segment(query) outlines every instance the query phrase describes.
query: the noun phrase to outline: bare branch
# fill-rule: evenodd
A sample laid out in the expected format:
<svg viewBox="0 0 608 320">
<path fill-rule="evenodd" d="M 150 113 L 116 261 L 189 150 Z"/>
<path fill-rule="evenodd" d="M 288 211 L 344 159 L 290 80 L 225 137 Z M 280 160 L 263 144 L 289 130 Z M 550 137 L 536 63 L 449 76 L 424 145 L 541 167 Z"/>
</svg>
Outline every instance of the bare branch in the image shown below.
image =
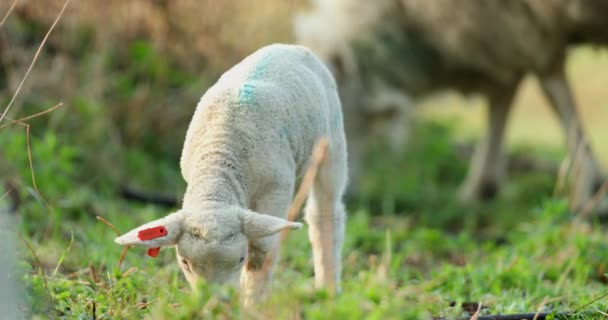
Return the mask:
<svg viewBox="0 0 608 320">
<path fill-rule="evenodd" d="M 120 231 L 112 224 L 107 220 L 100 216 L 96 216 L 97 220 L 101 221 L 103 223 L 109 227 L 119 236 L 121 235 Z"/>
<path fill-rule="evenodd" d="M 62 106 L 64 105 L 61 102 L 52 107 L 35 114 L 27 116 L 23 118 L 16 120 L 11 119 L 7 117 L 5 118 L 11 122 L 12 123 L 5 124 L 0 126 L 0 130 L 1 129 L 5 128 L 14 124 L 18 124 L 19 122 L 23 122 L 30 119 L 49 113 Z"/>
<path fill-rule="evenodd" d="M 299 188 L 288 211 L 287 218 L 290 221 L 294 221 L 298 218 L 301 208 L 305 201 L 309 193 L 318 172 L 319 167 L 325 158 L 328 146 L 328 140 L 324 137 L 318 141 L 313 150 L 309 166 L 303 178 Z M 281 234 L 281 242 L 286 238 L 287 232 L 283 231 Z"/>
<path fill-rule="evenodd" d="M 3 18 L 0 22 L 0 29 L 2 26 L 5 22 L 13 10 L 17 3 L 17 0 L 15 0 L 12 4 Z"/>
<path fill-rule="evenodd" d="M 12 97 L 3 113 L 0 116 L 0 123 L 2 121 L 10 109 L 21 89 L 24 83 L 38 58 L 38 57 L 48 38 L 58 22 L 66 8 L 70 0 L 66 0 L 60 12 L 46 34 L 39 46 L 25 74 Z"/>
</svg>

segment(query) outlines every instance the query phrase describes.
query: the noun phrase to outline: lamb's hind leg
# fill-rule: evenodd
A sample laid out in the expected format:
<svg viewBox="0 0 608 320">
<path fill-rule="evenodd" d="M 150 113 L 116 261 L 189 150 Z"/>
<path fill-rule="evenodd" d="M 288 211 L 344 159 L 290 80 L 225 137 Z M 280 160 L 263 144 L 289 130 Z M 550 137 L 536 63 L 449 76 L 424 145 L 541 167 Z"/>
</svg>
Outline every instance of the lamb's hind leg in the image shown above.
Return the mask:
<svg viewBox="0 0 608 320">
<path fill-rule="evenodd" d="M 570 205 L 575 210 L 581 209 L 590 198 L 600 182 L 600 171 L 598 163 L 592 151 L 582 125 L 582 123 L 576 109 L 575 103 L 563 69 L 563 64 L 559 63 L 551 72 L 540 75 L 540 79 L 542 87 L 554 110 L 560 117 L 562 127 L 566 137 L 569 156 L 573 164 L 572 168 L 573 178 L 571 184 Z"/>
<path fill-rule="evenodd" d="M 315 284 L 317 288 L 325 287 L 332 291 L 337 292 L 341 290 L 340 284 L 341 278 L 341 253 L 344 234 L 345 212 L 341 199 L 346 183 L 346 150 L 339 150 L 338 146 L 330 144 L 327 155 L 320 167 L 306 205 L 305 214 L 306 221 L 309 225 L 309 238 L 312 245 L 314 262 Z"/>
</svg>

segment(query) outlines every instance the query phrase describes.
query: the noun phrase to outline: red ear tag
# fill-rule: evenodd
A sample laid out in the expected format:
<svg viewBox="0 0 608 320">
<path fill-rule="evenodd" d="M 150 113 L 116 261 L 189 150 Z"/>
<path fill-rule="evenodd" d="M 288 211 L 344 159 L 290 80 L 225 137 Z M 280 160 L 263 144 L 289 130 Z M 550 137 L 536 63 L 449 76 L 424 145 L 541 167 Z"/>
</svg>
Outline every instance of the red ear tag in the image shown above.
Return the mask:
<svg viewBox="0 0 608 320">
<path fill-rule="evenodd" d="M 157 248 L 150 248 L 147 250 L 147 254 L 151 257 L 155 257 L 158 256 L 159 253 L 161 248 L 159 247 L 155 247 Z"/>
<path fill-rule="evenodd" d="M 157 226 L 159 227 L 155 227 L 142 230 L 138 232 L 138 236 L 140 240 L 149 240 L 165 236 L 167 235 L 167 231 L 165 227 L 163 226 Z"/>
</svg>

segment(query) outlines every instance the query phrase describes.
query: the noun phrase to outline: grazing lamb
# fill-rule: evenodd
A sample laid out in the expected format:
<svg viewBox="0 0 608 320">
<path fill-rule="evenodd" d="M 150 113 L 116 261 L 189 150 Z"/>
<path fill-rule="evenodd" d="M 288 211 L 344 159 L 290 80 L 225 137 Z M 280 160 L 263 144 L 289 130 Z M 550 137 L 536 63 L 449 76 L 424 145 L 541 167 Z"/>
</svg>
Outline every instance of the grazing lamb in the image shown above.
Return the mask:
<svg viewBox="0 0 608 320">
<path fill-rule="evenodd" d="M 278 236 L 281 230 L 301 228 L 301 223 L 287 221 L 285 217 L 296 187 L 305 172 L 315 143 L 324 136 L 328 143 L 326 157 L 320 167 L 305 208 L 305 218 L 309 226 L 309 237 L 312 244 L 316 285 L 339 291 L 341 272 L 341 249 L 343 240 L 345 213 L 341 198 L 346 187 L 347 171 L 346 145 L 339 97 L 332 75 L 318 58 L 303 46 L 276 44 L 260 49 L 229 70 L 204 95 L 198 105 L 187 133 L 180 164 L 183 176 L 188 185 L 183 201 L 182 209 L 161 219 L 147 223 L 116 239 L 117 244 L 148 246 L 150 255 L 156 255 L 160 247 L 176 245 L 177 259 L 189 283 L 194 286 L 199 276 L 211 283 L 237 282 L 239 276 L 246 305 L 263 296 L 278 254 Z"/>
<path fill-rule="evenodd" d="M 355 187 L 359 160 L 372 131 L 379 128 L 395 137 L 402 137 L 404 118 L 411 99 L 419 98 L 442 89 L 454 89 L 466 94 L 479 93 L 488 99 L 488 126 L 486 135 L 477 147 L 461 195 L 464 200 L 470 202 L 493 197 L 498 191 L 505 166 L 503 155 L 503 135 L 513 98 L 523 77 L 529 72 L 538 76 L 544 92 L 561 121 L 566 138 L 570 159 L 574 159 L 571 193 L 571 204 L 576 211 L 588 200 L 599 184 L 600 170 L 583 129 L 564 70 L 567 45 L 581 43 L 604 44 L 608 42 L 608 2 L 591 0 L 556 0 L 548 1 L 526 0 L 455 0 L 382 0 L 374 1 L 342 0 L 328 1 L 316 0 L 312 12 L 299 15 L 295 21 L 296 41 L 314 50 L 329 66 L 336 78 L 343 103 L 352 177 Z"/>
</svg>

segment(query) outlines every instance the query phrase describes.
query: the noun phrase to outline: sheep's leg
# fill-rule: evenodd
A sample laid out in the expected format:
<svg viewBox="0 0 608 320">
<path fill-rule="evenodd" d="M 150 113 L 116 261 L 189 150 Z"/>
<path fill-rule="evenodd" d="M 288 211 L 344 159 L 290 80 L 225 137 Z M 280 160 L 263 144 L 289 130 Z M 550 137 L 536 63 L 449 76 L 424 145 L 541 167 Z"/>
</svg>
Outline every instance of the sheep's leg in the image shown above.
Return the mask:
<svg viewBox="0 0 608 320">
<path fill-rule="evenodd" d="M 511 88 L 495 94 L 489 95 L 489 101 L 487 111 L 487 127 L 485 137 L 479 142 L 477 146 L 469 167 L 469 173 L 461 189 L 460 197 L 466 203 L 470 203 L 494 198 L 498 192 L 499 185 L 504 175 L 505 167 L 505 161 L 503 153 L 503 145 L 505 129 L 514 96 L 516 89 L 516 85 Z"/>
<path fill-rule="evenodd" d="M 264 299 L 266 295 L 268 286 L 272 278 L 272 272 L 279 257 L 279 234 L 274 235 L 250 241 L 248 261 L 244 267 L 241 276 L 241 289 L 244 305 L 252 305 Z M 293 186 L 287 186 L 258 199 L 253 209 L 257 212 L 281 217 L 285 216 L 293 194 Z"/>
<path fill-rule="evenodd" d="M 319 170 L 305 208 L 305 218 L 309 226 L 309 238 L 312 245 L 316 288 L 325 287 L 334 292 L 340 292 L 341 270 L 341 253 L 344 235 L 345 211 L 341 199 L 346 183 L 346 150 L 340 150 L 330 144 L 327 155 Z"/>
<path fill-rule="evenodd" d="M 600 182 L 600 170 L 585 133 L 579 116 L 577 112 L 573 96 L 563 69 L 563 64 L 558 64 L 558 66 L 548 73 L 540 75 L 541 84 L 545 94 L 549 100 L 551 105 L 554 110 L 560 117 L 561 125 L 566 136 L 567 146 L 570 160 L 572 164 L 572 173 L 570 199 L 572 209 L 577 210 L 581 209 L 590 198 Z"/>
</svg>

